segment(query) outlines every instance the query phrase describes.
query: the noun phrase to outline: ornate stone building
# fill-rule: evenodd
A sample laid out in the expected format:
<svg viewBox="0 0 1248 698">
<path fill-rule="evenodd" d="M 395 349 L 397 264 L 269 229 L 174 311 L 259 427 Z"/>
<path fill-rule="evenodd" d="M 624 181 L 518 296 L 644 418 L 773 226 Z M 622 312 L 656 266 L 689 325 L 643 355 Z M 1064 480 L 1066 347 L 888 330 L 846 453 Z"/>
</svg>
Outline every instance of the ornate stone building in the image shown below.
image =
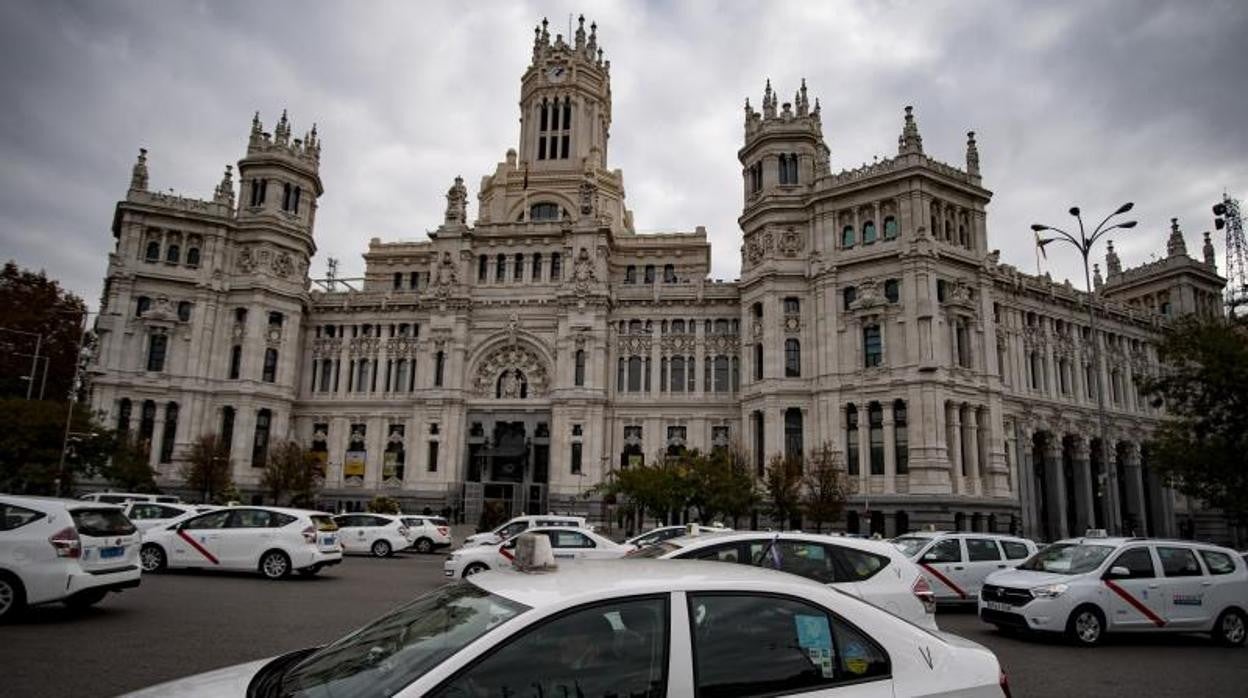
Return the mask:
<svg viewBox="0 0 1248 698">
<path fill-rule="evenodd" d="M 290 438 L 320 454 L 327 466 L 326 505 L 354 507 L 381 491 L 413 507 L 458 507 L 471 520 L 484 501 L 503 501 L 515 512 L 582 507 L 570 500 L 609 472 L 674 449 L 740 446 L 759 467 L 776 453 L 803 453 L 827 442 L 841 454 L 857 490 L 844 527 L 890 534 L 928 524 L 979 530 L 1018 530 L 1045 539 L 1097 525 L 1172 535 L 1185 506 L 1148 471 L 1146 442 L 1159 415 L 1135 391 L 1139 378 L 1156 370 L 1155 344 L 1168 315 L 1220 311 L 1221 285 L 1207 237 L 1202 261 L 1188 257 L 1176 222 L 1163 260 L 1125 271 L 1111 248 L 1098 302 L 1099 335 L 1087 328 L 1085 293 L 1000 263 L 988 240 L 987 205 L 974 133 L 968 135 L 965 166 L 946 165 L 926 155 L 916 118 L 907 106 L 895 156 L 851 171 L 832 172 L 817 100 L 811 105 L 804 82 L 792 101 L 782 101 L 768 83 L 759 112 L 746 102 L 744 115 L 741 279 L 731 283 L 709 280 L 711 250 L 704 231 L 639 235 L 625 203 L 623 173 L 609 168 L 610 63 L 583 21 L 569 41 L 537 27 L 530 64 L 521 78 L 519 142 L 478 186 L 475 221 L 469 216 L 469 191 L 458 176 L 449 190 L 444 222 L 422 242 L 369 241 L 363 280 L 310 280 L 321 144 L 315 129 L 295 139 L 285 113 L 270 135 L 256 116 L 239 170 L 240 202 L 229 167 L 212 200 L 188 199 L 149 190 L 145 152 L 115 213 L 92 402 L 110 422 L 147 440 L 162 484 L 177 488 L 178 468 L 196 437 L 211 431 L 227 438 L 236 483 L 253 493 L 272 444 Z M 1091 341 L 1102 342 L 1110 444 L 1097 442 Z"/>
</svg>

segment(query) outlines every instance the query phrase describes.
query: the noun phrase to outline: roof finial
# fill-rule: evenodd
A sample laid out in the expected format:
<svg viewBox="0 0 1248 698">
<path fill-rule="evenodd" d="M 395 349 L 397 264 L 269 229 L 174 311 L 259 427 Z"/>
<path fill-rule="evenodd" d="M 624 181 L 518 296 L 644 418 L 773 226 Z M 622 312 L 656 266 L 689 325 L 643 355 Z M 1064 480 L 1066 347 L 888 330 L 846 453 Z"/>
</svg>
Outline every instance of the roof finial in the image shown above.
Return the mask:
<svg viewBox="0 0 1248 698">
<path fill-rule="evenodd" d="M 903 130 L 899 142 L 899 155 L 914 154 L 923 154 L 922 141 L 913 114 L 913 106 L 906 106 L 904 111 L 905 113 Z"/>
<path fill-rule="evenodd" d="M 1107 248 L 1106 259 L 1107 271 L 1111 279 L 1116 275 L 1121 273 L 1121 263 L 1119 257 L 1114 249 L 1112 240 L 1107 241 Z"/>
<path fill-rule="evenodd" d="M 224 174 L 221 181 L 214 190 L 214 202 L 226 204 L 229 208 L 233 208 L 235 202 L 232 175 L 232 165 L 226 165 Z"/>
<path fill-rule="evenodd" d="M 1099 264 L 1094 263 L 1093 268 L 1094 269 L 1093 278 L 1094 288 L 1098 289 L 1098 290 L 1102 287 L 1104 283 L 1099 266 Z"/>
<path fill-rule="evenodd" d="M 145 191 L 148 187 L 148 172 L 146 164 L 146 156 L 147 152 L 146 148 L 140 148 L 138 158 L 132 169 L 132 176 L 129 188 L 131 190 Z"/>
<path fill-rule="evenodd" d="M 1202 251 L 1205 264 L 1210 270 L 1214 270 L 1216 265 L 1215 251 L 1210 236 L 1210 232 L 1204 231 L 1203 236 L 1204 243 Z"/>
<path fill-rule="evenodd" d="M 974 176 L 980 176 L 980 165 L 978 149 L 974 131 L 968 131 L 967 136 L 967 147 L 966 152 L 967 174 Z"/>
<path fill-rule="evenodd" d="M 1171 218 L 1171 232 L 1167 244 L 1167 253 L 1169 257 L 1182 256 L 1186 256 L 1187 252 L 1184 238 L 1180 229 L 1177 218 Z"/>
</svg>

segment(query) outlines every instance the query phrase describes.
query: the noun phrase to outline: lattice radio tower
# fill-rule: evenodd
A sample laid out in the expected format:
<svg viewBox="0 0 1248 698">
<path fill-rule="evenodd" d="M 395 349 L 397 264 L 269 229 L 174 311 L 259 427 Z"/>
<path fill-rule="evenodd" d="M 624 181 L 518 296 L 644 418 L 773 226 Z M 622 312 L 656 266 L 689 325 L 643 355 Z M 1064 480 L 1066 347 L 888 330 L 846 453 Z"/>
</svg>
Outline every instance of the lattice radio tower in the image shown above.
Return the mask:
<svg viewBox="0 0 1248 698">
<path fill-rule="evenodd" d="M 1245 239 L 1239 201 L 1224 193 L 1222 201 L 1212 206 L 1215 217 L 1215 227 L 1219 230 L 1226 229 L 1226 251 L 1227 305 L 1232 315 L 1236 314 L 1237 307 L 1248 304 L 1248 244 Z"/>
</svg>

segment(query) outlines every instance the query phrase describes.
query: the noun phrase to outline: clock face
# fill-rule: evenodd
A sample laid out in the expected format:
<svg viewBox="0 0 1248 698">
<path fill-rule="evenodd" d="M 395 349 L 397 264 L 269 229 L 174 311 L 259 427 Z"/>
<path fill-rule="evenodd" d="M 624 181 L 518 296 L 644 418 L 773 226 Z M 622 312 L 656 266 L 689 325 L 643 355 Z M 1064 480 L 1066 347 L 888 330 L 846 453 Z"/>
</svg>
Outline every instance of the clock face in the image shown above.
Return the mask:
<svg viewBox="0 0 1248 698">
<path fill-rule="evenodd" d="M 546 75 L 549 82 L 559 82 L 565 79 L 567 75 L 567 70 L 565 66 L 555 65 L 547 68 Z"/>
</svg>

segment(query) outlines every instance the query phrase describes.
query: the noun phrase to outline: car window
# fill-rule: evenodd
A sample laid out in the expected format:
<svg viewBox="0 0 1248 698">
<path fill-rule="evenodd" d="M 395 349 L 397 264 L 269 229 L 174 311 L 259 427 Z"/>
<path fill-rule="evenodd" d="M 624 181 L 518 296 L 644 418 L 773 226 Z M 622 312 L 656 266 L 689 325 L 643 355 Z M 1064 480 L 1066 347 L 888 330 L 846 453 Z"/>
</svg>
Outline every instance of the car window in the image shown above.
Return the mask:
<svg viewBox="0 0 1248 698">
<path fill-rule="evenodd" d="M 592 548 L 596 547 L 595 542 L 583 534 L 576 531 L 543 531 L 542 533 L 550 539 L 552 547 L 557 548 Z"/>
<path fill-rule="evenodd" d="M 278 528 L 283 527 L 297 520 L 296 517 L 288 514 L 277 512 L 270 512 L 269 528 Z"/>
<path fill-rule="evenodd" d="M 921 561 L 926 562 L 930 562 L 945 563 L 962 561 L 962 554 L 959 540 L 954 538 L 940 540 L 934 545 L 922 556 Z"/>
<path fill-rule="evenodd" d="M 899 537 L 892 541 L 893 545 L 897 547 L 906 557 L 912 557 L 929 542 L 929 539 L 924 537 Z"/>
<path fill-rule="evenodd" d="M 1119 555 L 1111 564 L 1111 569 L 1118 566 L 1127 568 L 1130 573 L 1126 578 L 1130 579 L 1155 577 L 1155 567 L 1149 549 L 1145 547 L 1140 547 L 1128 550 Z M 1117 577 L 1121 579 L 1125 577 Z"/>
<path fill-rule="evenodd" d="M 158 518 L 174 518 L 183 515 L 187 510 L 168 506 L 161 506 L 161 516 Z"/>
<path fill-rule="evenodd" d="M 216 529 L 223 528 L 226 524 L 231 512 L 228 510 L 222 510 L 213 512 L 189 519 L 182 524 L 182 528 L 190 530 L 209 529 Z"/>
<path fill-rule="evenodd" d="M 1200 554 L 1211 575 L 1231 574 L 1235 568 L 1235 564 L 1231 556 L 1220 552 L 1207 550 L 1200 550 Z"/>
<path fill-rule="evenodd" d="M 1001 553 L 995 540 L 989 539 L 982 539 L 968 538 L 966 541 L 968 560 L 972 562 L 979 561 L 997 561 L 1001 560 Z"/>
<path fill-rule="evenodd" d="M 152 504 L 135 504 L 131 506 L 128 516 L 131 520 L 141 520 L 167 518 L 164 514 L 164 507 Z"/>
<path fill-rule="evenodd" d="M 797 600 L 773 596 L 722 594 L 691 594 L 688 601 L 694 659 L 694 669 L 698 697 L 725 698 L 826 688 L 845 683 L 887 678 L 891 671 L 888 656 L 879 645 L 864 634 L 821 608 Z"/>
<path fill-rule="evenodd" d="M 527 529 L 528 527 L 528 522 L 524 521 L 519 521 L 508 525 L 499 531 L 499 536 L 504 539 L 512 537 Z"/>
<path fill-rule="evenodd" d="M 858 582 L 868 580 L 887 566 L 891 561 L 888 557 L 873 553 L 843 546 L 830 546 L 841 564 L 839 568 L 840 572 L 836 581 L 845 581 Z"/>
<path fill-rule="evenodd" d="M 0 504 L 0 530 L 13 530 L 44 517 L 44 513 L 36 511 L 10 504 Z"/>
<path fill-rule="evenodd" d="M 120 495 L 101 495 L 96 498 L 96 501 L 103 503 L 118 504 L 123 504 L 132 500 L 132 498 Z"/>
<path fill-rule="evenodd" d="M 590 697 L 617 696 L 660 697 L 667 682 L 668 596 L 621 600 L 579 608 L 528 629 L 462 671 L 430 694 L 433 698 L 461 698 L 467 696 L 581 696 Z"/>
<path fill-rule="evenodd" d="M 1029 558 L 1030 552 L 1027 545 L 1023 543 L 1014 541 L 1001 541 L 1006 557 L 1011 560 Z"/>
<path fill-rule="evenodd" d="M 770 546 L 763 542 L 758 553 L 763 557 L 757 562 L 762 566 L 774 568 L 824 583 L 831 583 L 837 580 L 836 561 L 827 548 L 820 544 L 802 541 L 787 541 L 781 540 Z M 755 559 L 755 555 L 751 554 L 751 560 Z"/>
<path fill-rule="evenodd" d="M 124 515 L 120 509 L 112 508 L 104 509 L 75 509 L 71 511 L 71 517 L 75 524 L 76 530 L 81 534 L 89 536 L 107 536 L 130 535 L 137 531 L 132 522 Z"/>
<path fill-rule="evenodd" d="M 1163 572 L 1165 577 L 1202 576 L 1202 571 L 1193 551 L 1187 548 L 1158 546 L 1156 549 L 1162 565 Z"/>
<path fill-rule="evenodd" d="M 241 509 L 237 510 L 233 510 L 227 524 L 227 528 L 265 528 L 269 527 L 270 521 L 270 512 L 264 510 L 250 509 Z"/>
<path fill-rule="evenodd" d="M 331 516 L 320 514 L 310 515 L 311 520 L 317 528 L 318 531 L 334 531 L 338 530 L 339 526 Z M 287 522 L 280 525 L 286 525 Z"/>
<path fill-rule="evenodd" d="M 696 550 L 689 553 L 676 556 L 683 559 L 695 559 L 735 563 L 742 562 L 738 543 L 728 543 Z M 663 550 L 663 544 L 656 545 L 651 549 Z M 761 555 L 763 544 L 759 543 L 758 548 Z"/>
</svg>

